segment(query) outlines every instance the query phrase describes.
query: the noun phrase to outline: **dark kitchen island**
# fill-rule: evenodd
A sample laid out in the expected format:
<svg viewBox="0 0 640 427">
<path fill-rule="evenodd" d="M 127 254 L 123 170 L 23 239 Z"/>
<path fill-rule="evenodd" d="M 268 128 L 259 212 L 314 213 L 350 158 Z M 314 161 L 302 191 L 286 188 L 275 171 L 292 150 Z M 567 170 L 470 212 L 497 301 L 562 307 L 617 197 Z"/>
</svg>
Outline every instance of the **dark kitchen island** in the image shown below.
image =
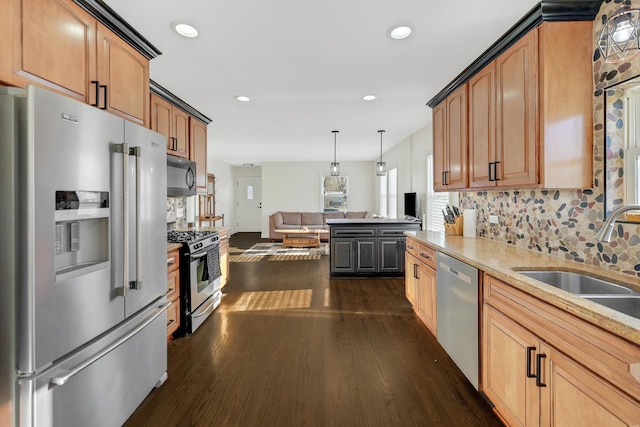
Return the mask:
<svg viewBox="0 0 640 427">
<path fill-rule="evenodd" d="M 326 221 L 330 228 L 330 277 L 400 277 L 404 276 L 405 231 L 420 231 L 420 222 L 402 219 L 370 218 L 368 219 L 330 219 Z"/>
</svg>

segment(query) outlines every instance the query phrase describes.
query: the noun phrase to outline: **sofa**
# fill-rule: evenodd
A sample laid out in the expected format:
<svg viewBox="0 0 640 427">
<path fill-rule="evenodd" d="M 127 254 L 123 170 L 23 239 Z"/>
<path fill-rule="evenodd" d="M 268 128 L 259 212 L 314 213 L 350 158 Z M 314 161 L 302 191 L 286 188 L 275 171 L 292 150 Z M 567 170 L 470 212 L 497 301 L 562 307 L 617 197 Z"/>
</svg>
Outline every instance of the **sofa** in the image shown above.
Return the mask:
<svg viewBox="0 0 640 427">
<path fill-rule="evenodd" d="M 299 229 L 305 227 L 311 229 L 328 229 L 326 219 L 345 219 L 343 218 L 358 219 L 371 218 L 372 214 L 368 211 L 354 212 L 285 212 L 279 211 L 269 216 L 269 239 L 271 242 L 276 241 L 280 241 L 284 238 L 282 234 L 275 231 L 277 229 Z M 327 241 L 330 235 L 326 233 L 320 236 L 322 241 Z"/>
</svg>

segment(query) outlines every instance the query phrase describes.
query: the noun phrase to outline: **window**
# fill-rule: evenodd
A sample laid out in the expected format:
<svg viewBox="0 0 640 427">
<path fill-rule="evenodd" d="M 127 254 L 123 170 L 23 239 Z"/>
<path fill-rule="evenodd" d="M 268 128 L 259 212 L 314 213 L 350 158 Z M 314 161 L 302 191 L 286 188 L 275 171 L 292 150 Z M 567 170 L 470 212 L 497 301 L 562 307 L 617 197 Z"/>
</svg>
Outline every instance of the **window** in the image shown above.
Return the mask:
<svg viewBox="0 0 640 427">
<path fill-rule="evenodd" d="M 386 175 L 379 177 L 380 202 L 379 211 L 380 215 L 389 218 L 397 218 L 398 193 L 397 186 L 397 168 L 394 168 L 387 171 Z"/>
<path fill-rule="evenodd" d="M 388 201 L 387 192 L 387 175 L 379 177 L 380 204 L 379 209 L 379 214 L 384 217 L 388 217 L 388 212 L 387 199 Z"/>
<path fill-rule="evenodd" d="M 397 168 L 393 168 L 387 172 L 388 176 L 387 184 L 388 204 L 388 218 L 397 218 L 398 191 L 397 190 Z"/>
<path fill-rule="evenodd" d="M 442 211 L 445 209 L 447 204 L 457 204 L 457 193 L 441 192 L 434 192 L 433 171 L 433 155 L 431 154 L 427 156 L 426 175 L 426 212 L 426 228 L 427 230 L 444 232 L 444 220 Z M 451 201 L 455 198 L 455 202 Z"/>
</svg>

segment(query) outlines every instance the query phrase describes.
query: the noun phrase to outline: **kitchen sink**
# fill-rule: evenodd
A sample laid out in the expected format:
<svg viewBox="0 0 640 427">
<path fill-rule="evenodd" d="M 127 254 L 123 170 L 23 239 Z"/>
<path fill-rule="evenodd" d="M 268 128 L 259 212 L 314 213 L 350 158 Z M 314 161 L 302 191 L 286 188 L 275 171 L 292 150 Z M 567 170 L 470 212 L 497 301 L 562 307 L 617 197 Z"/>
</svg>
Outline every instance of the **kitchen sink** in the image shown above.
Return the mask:
<svg viewBox="0 0 640 427">
<path fill-rule="evenodd" d="M 584 296 L 584 298 L 628 315 L 635 318 L 640 319 L 640 295 L 616 296 L 618 295 L 601 295 L 597 296 L 593 295 Z"/>
<path fill-rule="evenodd" d="M 631 289 L 602 280 L 594 277 L 572 272 L 560 271 L 537 270 L 535 271 L 516 271 L 518 273 L 571 293 L 578 295 L 629 295 L 633 293 Z"/>
</svg>

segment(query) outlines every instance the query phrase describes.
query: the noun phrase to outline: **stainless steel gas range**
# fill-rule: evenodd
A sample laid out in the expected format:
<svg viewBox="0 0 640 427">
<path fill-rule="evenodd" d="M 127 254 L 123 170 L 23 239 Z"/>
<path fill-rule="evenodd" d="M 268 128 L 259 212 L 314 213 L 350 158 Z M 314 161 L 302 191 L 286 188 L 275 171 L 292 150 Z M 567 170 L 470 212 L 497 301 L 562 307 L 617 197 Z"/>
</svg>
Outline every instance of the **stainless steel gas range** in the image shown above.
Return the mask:
<svg viewBox="0 0 640 427">
<path fill-rule="evenodd" d="M 179 252 L 181 259 L 180 263 L 181 303 L 181 329 L 175 333 L 181 335 L 193 333 L 215 309 L 221 303 L 221 276 L 219 246 L 219 234 L 214 231 L 170 231 L 167 238 L 170 243 L 184 243 Z"/>
</svg>

